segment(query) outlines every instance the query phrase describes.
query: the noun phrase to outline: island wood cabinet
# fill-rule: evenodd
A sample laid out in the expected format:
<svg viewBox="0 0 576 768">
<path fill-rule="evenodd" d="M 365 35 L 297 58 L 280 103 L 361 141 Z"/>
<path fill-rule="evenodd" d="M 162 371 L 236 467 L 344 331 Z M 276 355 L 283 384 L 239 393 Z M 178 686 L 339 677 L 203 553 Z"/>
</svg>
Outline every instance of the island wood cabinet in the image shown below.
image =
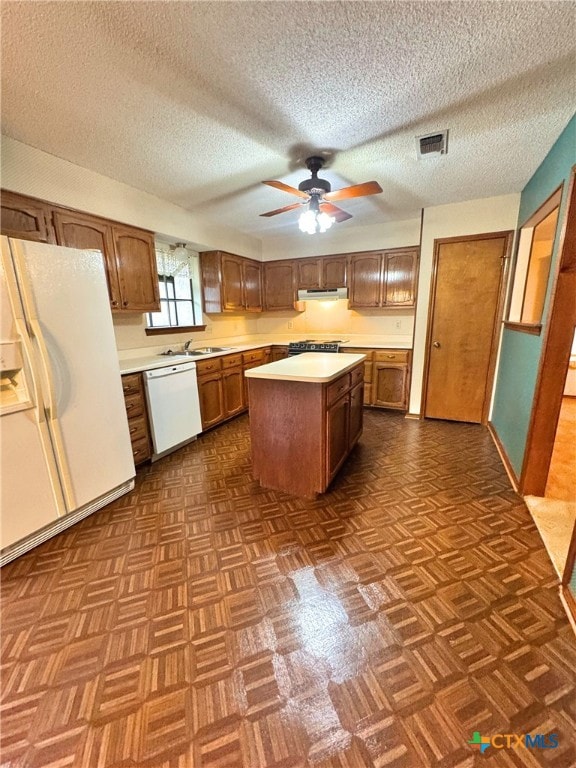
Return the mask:
<svg viewBox="0 0 576 768">
<path fill-rule="evenodd" d="M 74 248 L 100 250 L 103 255 L 110 298 L 111 309 L 115 312 L 141 312 L 158 311 L 160 307 L 159 290 L 153 233 L 81 212 L 13 193 L 2 191 L 2 233 L 12 237 L 51 243 Z"/>
<path fill-rule="evenodd" d="M 362 433 L 363 363 L 359 363 L 330 383 L 279 380 L 271 378 L 249 378 L 250 395 L 253 400 L 250 416 L 253 476 L 264 486 L 311 499 L 319 493 L 323 493 L 334 478 Z"/>
<path fill-rule="evenodd" d="M 383 308 L 410 307 L 415 306 L 418 264 L 418 248 L 411 248 L 378 252 L 373 251 L 351 255 L 349 267 L 349 306 L 353 308 Z"/>
<path fill-rule="evenodd" d="M 388 349 L 342 348 L 340 352 L 355 354 L 366 354 L 364 365 L 364 405 L 369 406 L 401 410 L 406 410 L 408 406 L 409 383 L 411 364 L 411 350 Z"/>
<path fill-rule="evenodd" d="M 139 465 L 151 457 L 151 444 L 146 403 L 143 382 L 141 373 L 122 375 L 122 384 L 133 455 L 135 465 Z"/>
<path fill-rule="evenodd" d="M 221 251 L 207 251 L 200 253 L 200 263 L 204 312 L 209 313 L 236 312 L 242 311 L 253 312 L 261 312 L 263 307 L 262 300 L 262 265 L 256 261 Z"/>
<path fill-rule="evenodd" d="M 273 362 L 288 357 L 288 346 L 278 345 L 273 345 L 271 348 L 271 362 Z"/>
</svg>

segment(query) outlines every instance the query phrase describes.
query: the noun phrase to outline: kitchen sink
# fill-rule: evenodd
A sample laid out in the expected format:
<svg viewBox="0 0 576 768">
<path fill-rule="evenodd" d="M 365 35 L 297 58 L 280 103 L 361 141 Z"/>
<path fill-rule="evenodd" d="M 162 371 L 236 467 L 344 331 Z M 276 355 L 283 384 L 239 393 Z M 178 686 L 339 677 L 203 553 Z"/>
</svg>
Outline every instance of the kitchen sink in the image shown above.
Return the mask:
<svg viewBox="0 0 576 768">
<path fill-rule="evenodd" d="M 190 350 L 177 351 L 169 350 L 163 353 L 158 353 L 162 356 L 189 356 L 193 357 L 233 350 L 235 347 L 206 347 Z"/>
</svg>

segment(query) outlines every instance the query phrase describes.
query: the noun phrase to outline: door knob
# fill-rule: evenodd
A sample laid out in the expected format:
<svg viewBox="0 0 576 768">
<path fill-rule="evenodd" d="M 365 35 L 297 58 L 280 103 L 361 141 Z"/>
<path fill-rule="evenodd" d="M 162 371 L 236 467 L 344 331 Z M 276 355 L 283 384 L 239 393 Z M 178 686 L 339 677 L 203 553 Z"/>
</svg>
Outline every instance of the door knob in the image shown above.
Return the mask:
<svg viewBox="0 0 576 768">
<path fill-rule="evenodd" d="M 441 344 L 439 343 L 441 342 L 435 341 L 434 340 L 433 345 L 436 348 L 440 348 Z"/>
</svg>

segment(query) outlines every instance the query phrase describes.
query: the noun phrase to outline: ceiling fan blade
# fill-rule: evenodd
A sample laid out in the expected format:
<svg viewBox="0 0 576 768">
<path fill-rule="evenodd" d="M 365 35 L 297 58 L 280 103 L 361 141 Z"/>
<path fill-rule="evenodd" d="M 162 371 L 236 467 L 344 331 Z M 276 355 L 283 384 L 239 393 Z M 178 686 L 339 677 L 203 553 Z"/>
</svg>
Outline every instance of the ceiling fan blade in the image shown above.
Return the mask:
<svg viewBox="0 0 576 768">
<path fill-rule="evenodd" d="M 324 195 L 324 200 L 329 201 L 334 201 L 371 195 L 380 193 L 383 191 L 380 185 L 375 181 L 371 181 L 356 185 L 355 185 L 331 192 Z"/>
<path fill-rule="evenodd" d="M 274 180 L 268 180 L 262 182 L 262 183 L 305 199 L 308 199 L 309 195 L 308 194 L 286 184 L 280 181 Z"/>
<path fill-rule="evenodd" d="M 260 216 L 269 217 L 291 210 L 298 208 L 303 204 L 301 203 L 295 203 L 290 205 L 264 213 L 260 214 Z"/>
<path fill-rule="evenodd" d="M 352 218 L 352 215 L 337 207 L 327 202 L 321 202 L 319 207 L 321 211 L 330 215 L 334 217 L 338 223 L 346 220 Z"/>
</svg>

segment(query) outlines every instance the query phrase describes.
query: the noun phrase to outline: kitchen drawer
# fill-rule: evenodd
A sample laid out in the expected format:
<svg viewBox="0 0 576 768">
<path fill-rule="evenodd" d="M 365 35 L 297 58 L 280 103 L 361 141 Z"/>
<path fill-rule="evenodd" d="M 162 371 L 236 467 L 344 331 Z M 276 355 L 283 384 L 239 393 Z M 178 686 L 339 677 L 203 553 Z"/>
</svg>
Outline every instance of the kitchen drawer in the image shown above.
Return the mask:
<svg viewBox="0 0 576 768">
<path fill-rule="evenodd" d="M 140 373 L 135 373 L 122 376 L 122 384 L 124 395 L 126 396 L 142 392 L 142 382 Z"/>
<path fill-rule="evenodd" d="M 350 372 L 351 382 L 350 386 L 353 387 L 364 379 L 364 363 L 355 369 Z"/>
<path fill-rule="evenodd" d="M 365 362 L 369 362 L 372 360 L 372 356 L 373 350 L 365 348 L 356 348 L 346 347 L 348 348 L 341 347 L 339 350 L 340 353 L 355 354 L 362 354 L 366 356 Z"/>
<path fill-rule="evenodd" d="M 263 361 L 264 359 L 264 349 L 259 349 L 248 352 L 242 354 L 243 363 L 245 364 L 254 362 Z"/>
<path fill-rule="evenodd" d="M 197 376 L 201 376 L 207 374 L 212 373 L 216 371 L 220 371 L 222 366 L 222 358 L 213 358 L 206 360 L 199 360 L 196 364 Z"/>
<path fill-rule="evenodd" d="M 224 356 L 221 360 L 222 360 L 222 368 L 225 369 L 242 365 L 242 353 L 237 354 L 229 355 Z"/>
<path fill-rule="evenodd" d="M 140 463 L 150 457 L 150 445 L 147 437 L 138 439 L 132 442 L 132 450 L 134 461 L 136 465 Z"/>
<path fill-rule="evenodd" d="M 398 363 L 409 362 L 410 350 L 381 350 L 374 352 L 374 362 L 391 362 Z"/>
<path fill-rule="evenodd" d="M 351 373 L 346 374 L 327 386 L 327 406 L 329 407 L 333 403 L 351 387 Z"/>
<path fill-rule="evenodd" d="M 144 416 L 129 419 L 129 428 L 130 438 L 133 443 L 143 438 L 148 438 L 148 429 L 146 420 Z"/>
<path fill-rule="evenodd" d="M 145 411 L 144 400 L 141 392 L 131 395 L 125 396 L 125 401 L 126 411 L 129 419 L 138 416 L 144 415 Z"/>
</svg>

